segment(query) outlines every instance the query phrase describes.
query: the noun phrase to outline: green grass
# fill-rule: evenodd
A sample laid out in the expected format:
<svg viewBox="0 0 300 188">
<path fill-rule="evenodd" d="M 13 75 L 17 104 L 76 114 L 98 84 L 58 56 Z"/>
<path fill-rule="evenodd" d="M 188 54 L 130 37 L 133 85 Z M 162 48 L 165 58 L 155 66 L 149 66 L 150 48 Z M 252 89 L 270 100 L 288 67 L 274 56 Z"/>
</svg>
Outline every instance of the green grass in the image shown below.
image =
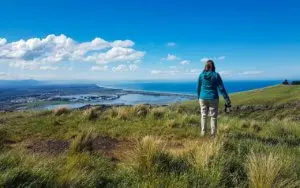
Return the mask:
<svg viewBox="0 0 300 188">
<path fill-rule="evenodd" d="M 286 104 L 299 103 L 297 105 L 260 111 L 250 111 L 246 113 L 233 113 L 229 114 L 221 113 L 219 119 L 218 134 L 215 139 L 208 136 L 200 137 L 199 123 L 200 123 L 199 104 L 195 101 L 189 101 L 164 107 L 155 107 L 144 105 L 139 105 L 132 107 L 115 107 L 105 110 L 94 108 L 86 110 L 73 110 L 59 109 L 52 111 L 32 111 L 0 113 L 0 187 L 300 187 L 300 121 L 296 118 L 299 114 L 300 86 L 276 86 L 263 89 L 235 94 L 231 96 L 234 105 L 269 105 L 276 106 Z M 68 146 L 60 150 L 59 140 L 67 141 Z"/>
</svg>

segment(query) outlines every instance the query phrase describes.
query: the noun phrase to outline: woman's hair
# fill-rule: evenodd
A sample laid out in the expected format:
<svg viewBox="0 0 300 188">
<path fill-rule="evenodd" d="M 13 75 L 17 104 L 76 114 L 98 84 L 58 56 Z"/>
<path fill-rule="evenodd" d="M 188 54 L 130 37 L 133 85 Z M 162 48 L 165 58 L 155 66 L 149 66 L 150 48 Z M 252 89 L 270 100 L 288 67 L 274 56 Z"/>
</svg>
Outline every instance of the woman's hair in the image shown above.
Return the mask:
<svg viewBox="0 0 300 188">
<path fill-rule="evenodd" d="M 205 72 L 210 71 L 215 72 L 215 65 L 213 61 L 214 60 L 208 60 L 205 65 L 204 70 Z"/>
</svg>

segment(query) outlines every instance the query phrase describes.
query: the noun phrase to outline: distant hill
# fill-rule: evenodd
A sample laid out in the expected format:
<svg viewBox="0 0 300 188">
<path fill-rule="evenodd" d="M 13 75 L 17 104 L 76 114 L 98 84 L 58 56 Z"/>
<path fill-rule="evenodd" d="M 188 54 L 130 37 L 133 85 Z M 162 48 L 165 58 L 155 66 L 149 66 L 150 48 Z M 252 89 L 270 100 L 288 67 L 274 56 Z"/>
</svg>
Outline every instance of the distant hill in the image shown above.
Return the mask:
<svg viewBox="0 0 300 188">
<path fill-rule="evenodd" d="M 0 88 L 9 88 L 24 87 L 40 85 L 42 84 L 42 82 L 30 79 L 31 80 L 0 80 Z"/>
</svg>

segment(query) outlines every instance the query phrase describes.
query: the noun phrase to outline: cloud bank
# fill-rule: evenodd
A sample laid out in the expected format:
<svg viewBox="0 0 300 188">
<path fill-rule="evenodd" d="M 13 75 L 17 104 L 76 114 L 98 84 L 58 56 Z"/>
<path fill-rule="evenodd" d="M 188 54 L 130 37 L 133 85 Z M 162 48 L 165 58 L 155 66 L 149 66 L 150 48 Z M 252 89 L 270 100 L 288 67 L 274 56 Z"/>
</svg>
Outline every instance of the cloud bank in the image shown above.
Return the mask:
<svg viewBox="0 0 300 188">
<path fill-rule="evenodd" d="M 56 68 L 56 65 L 62 62 L 85 62 L 99 64 L 105 64 L 117 62 L 139 62 L 144 56 L 146 52 L 138 51 L 134 49 L 133 50 L 134 42 L 130 40 L 117 40 L 109 42 L 101 38 L 96 38 L 91 41 L 85 42 L 78 42 L 62 34 L 57 36 L 52 34 L 44 38 L 31 38 L 27 40 L 22 39 L 18 41 L 9 42 L 4 38 L 0 38 L 0 60 L 4 60 L 12 67 L 24 69 L 29 69 L 52 70 Z"/>
</svg>

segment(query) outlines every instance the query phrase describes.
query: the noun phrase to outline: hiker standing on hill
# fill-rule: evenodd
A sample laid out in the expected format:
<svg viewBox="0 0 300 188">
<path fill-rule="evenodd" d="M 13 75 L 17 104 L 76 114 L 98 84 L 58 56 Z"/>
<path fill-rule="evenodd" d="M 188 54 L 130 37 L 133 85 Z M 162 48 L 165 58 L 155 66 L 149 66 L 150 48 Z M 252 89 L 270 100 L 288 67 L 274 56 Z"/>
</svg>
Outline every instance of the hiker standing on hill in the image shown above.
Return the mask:
<svg viewBox="0 0 300 188">
<path fill-rule="evenodd" d="M 223 84 L 221 77 L 219 73 L 215 72 L 215 66 L 213 61 L 212 60 L 208 60 L 205 66 L 203 71 L 200 75 L 198 80 L 198 84 L 197 91 L 199 101 L 201 110 L 201 135 L 205 135 L 205 129 L 207 122 L 207 120 L 208 114 L 211 118 L 211 135 L 214 136 L 216 135 L 217 123 L 218 110 L 219 98 L 218 91 L 221 93 L 224 98 L 226 102 L 225 106 L 230 106 L 231 102 L 229 97 Z"/>
</svg>

